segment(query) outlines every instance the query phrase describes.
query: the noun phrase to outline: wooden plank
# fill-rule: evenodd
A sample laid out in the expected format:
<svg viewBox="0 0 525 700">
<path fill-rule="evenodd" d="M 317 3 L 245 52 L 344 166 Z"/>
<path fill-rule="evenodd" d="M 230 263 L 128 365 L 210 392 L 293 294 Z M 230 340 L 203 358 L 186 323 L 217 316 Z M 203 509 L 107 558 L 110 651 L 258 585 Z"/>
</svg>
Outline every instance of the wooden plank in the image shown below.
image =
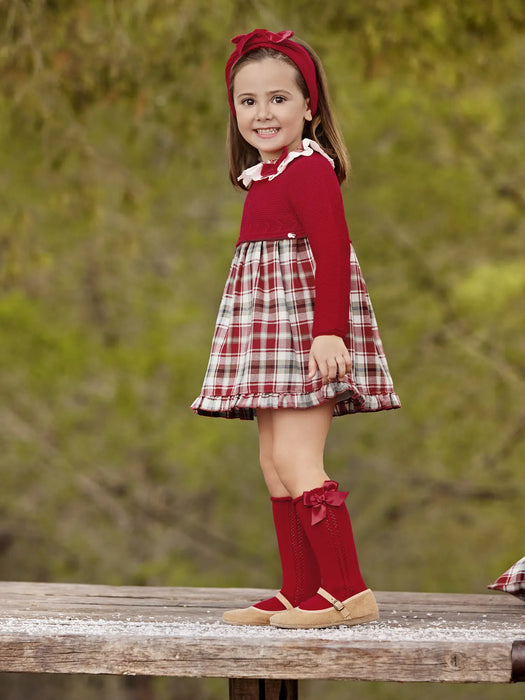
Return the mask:
<svg viewBox="0 0 525 700">
<path fill-rule="evenodd" d="M 229 640 L 210 639 L 202 640 L 143 638 L 110 639 L 102 637 L 82 638 L 70 636 L 59 636 L 54 638 L 12 637 L 2 635 L 0 642 L 0 671 L 51 673 L 134 674 L 159 676 L 273 678 L 320 679 L 383 681 L 467 682 L 508 683 L 511 679 L 509 644 L 449 643 L 386 643 L 356 642 L 335 645 L 327 640 L 303 641 L 258 640 L 258 644 L 234 643 Z"/>
<path fill-rule="evenodd" d="M 89 612 L 95 607 L 100 615 L 110 618 L 128 612 L 138 616 L 150 614 L 171 619 L 173 614 L 179 614 L 185 618 L 189 616 L 197 617 L 209 614 L 218 615 L 222 610 L 251 604 L 270 593 L 265 589 L 196 588 L 168 588 L 97 586 L 82 584 L 0 583 L 0 596 L 2 611 L 11 613 L 32 611 L 35 615 L 62 614 Z M 518 602 L 509 596 L 490 594 L 477 595 L 389 592 L 378 592 L 377 596 L 381 606 L 384 618 L 435 614 L 445 616 L 451 621 L 456 619 L 459 612 L 462 620 L 476 619 L 486 613 L 497 614 L 500 620 L 513 621 Z"/>
<path fill-rule="evenodd" d="M 290 631 L 271 628 L 246 628 L 224 625 L 219 622 L 224 609 L 246 605 L 270 595 L 269 591 L 257 589 L 216 589 L 121 587 L 62 584 L 0 583 L 0 671 L 67 673 L 96 673 L 201 677 L 208 676 L 255 679 L 292 679 L 304 678 L 391 681 L 476 682 L 503 683 L 511 681 L 511 648 L 518 637 L 525 638 L 525 605 L 516 599 L 499 594 L 471 595 L 392 592 L 377 593 L 382 619 L 380 623 L 335 630 Z"/>
</svg>

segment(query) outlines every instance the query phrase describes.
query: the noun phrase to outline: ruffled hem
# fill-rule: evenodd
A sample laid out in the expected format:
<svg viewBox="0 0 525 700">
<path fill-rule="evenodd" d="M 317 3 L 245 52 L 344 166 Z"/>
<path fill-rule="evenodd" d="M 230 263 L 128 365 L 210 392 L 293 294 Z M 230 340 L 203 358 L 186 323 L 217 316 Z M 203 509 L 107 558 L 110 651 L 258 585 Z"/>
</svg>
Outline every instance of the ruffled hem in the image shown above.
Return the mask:
<svg viewBox="0 0 525 700">
<path fill-rule="evenodd" d="M 393 392 L 383 394 L 367 395 L 359 394 L 349 384 L 341 382 L 333 382 L 313 392 L 293 394 L 267 393 L 225 396 L 199 396 L 191 405 L 192 410 L 199 415 L 232 419 L 251 420 L 255 418 L 257 408 L 265 408 L 278 409 L 282 408 L 305 409 L 322 405 L 332 398 L 339 397 L 334 409 L 333 415 L 338 416 L 356 413 L 373 412 L 401 408 L 401 403 L 397 394 Z"/>
</svg>

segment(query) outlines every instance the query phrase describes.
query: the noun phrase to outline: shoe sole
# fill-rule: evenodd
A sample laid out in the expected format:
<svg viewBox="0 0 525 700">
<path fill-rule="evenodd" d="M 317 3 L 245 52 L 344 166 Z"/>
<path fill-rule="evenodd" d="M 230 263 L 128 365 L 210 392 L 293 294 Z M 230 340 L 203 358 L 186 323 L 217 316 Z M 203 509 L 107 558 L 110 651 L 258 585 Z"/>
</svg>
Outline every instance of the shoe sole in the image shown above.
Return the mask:
<svg viewBox="0 0 525 700">
<path fill-rule="evenodd" d="M 258 622 L 249 622 L 245 621 L 241 622 L 235 621 L 231 621 L 222 619 L 222 622 L 225 624 L 240 626 L 270 626 L 270 618 L 265 623 L 264 621 Z"/>
<path fill-rule="evenodd" d="M 271 626 L 284 629 L 319 629 L 344 626 L 353 626 L 379 620 L 379 615 L 370 614 L 370 615 L 352 619 L 346 619 L 329 622 L 314 624 L 308 623 L 300 624 L 302 623 L 294 624 L 282 624 L 270 621 Z"/>
</svg>

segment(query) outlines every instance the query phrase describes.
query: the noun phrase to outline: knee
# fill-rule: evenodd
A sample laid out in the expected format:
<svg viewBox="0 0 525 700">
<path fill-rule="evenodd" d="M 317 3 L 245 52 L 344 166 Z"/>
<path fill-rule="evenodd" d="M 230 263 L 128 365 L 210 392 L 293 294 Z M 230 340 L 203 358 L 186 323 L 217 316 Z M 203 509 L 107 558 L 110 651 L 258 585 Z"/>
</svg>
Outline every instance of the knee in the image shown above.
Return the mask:
<svg viewBox="0 0 525 700">
<path fill-rule="evenodd" d="M 277 470 L 271 453 L 260 451 L 260 463 L 265 482 L 269 491 L 272 496 L 277 496 L 282 497 L 290 495 Z"/>
<path fill-rule="evenodd" d="M 284 445 L 282 447 L 274 446 L 271 458 L 274 471 L 287 490 L 290 492 L 296 491 L 296 485 L 297 475 L 300 471 L 300 466 L 288 446 Z"/>
<path fill-rule="evenodd" d="M 264 473 L 275 473 L 277 474 L 286 473 L 293 459 L 288 445 L 284 444 L 279 444 L 272 442 L 271 444 L 260 447 L 259 456 L 261 467 Z"/>
<path fill-rule="evenodd" d="M 264 474 L 269 473 L 275 471 L 275 463 L 274 465 L 272 450 L 266 447 L 261 446 L 259 452 L 259 460 L 261 468 Z"/>
<path fill-rule="evenodd" d="M 288 492 L 294 497 L 299 496 L 304 492 L 321 486 L 328 477 L 326 474 L 322 460 L 318 461 L 314 459 L 311 455 L 300 449 L 296 450 L 291 449 L 289 444 L 284 444 L 280 447 L 275 447 L 272 458 L 275 470 L 280 480 Z"/>
<path fill-rule="evenodd" d="M 279 444 L 274 445 L 271 457 L 275 470 L 280 474 L 286 475 L 291 472 L 294 473 L 302 461 L 299 451 L 291 449 L 291 445 L 284 442 Z"/>
</svg>

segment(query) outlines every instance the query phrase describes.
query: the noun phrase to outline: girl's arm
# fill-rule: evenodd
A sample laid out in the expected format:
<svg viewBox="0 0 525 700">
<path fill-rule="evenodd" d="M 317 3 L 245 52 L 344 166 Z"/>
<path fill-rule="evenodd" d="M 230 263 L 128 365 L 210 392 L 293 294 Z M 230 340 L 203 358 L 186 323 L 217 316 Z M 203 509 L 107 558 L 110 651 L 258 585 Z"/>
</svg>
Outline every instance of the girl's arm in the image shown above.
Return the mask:
<svg viewBox="0 0 525 700">
<path fill-rule="evenodd" d="M 296 176 L 289 182 L 288 191 L 293 209 L 309 239 L 316 265 L 315 278 L 316 293 L 313 330 L 312 334 L 314 338 L 319 335 L 336 335 L 343 338 L 348 334 L 350 283 L 350 242 L 340 187 L 333 168 L 328 160 L 318 154 L 296 160 L 297 168 Z"/>
<path fill-rule="evenodd" d="M 343 340 L 349 331 L 350 275 L 350 242 L 340 187 L 332 165 L 321 155 L 314 155 L 296 162 L 302 166 L 291 184 L 289 193 L 292 205 L 308 237 L 316 265 L 315 278 L 316 294 L 312 334 L 314 338 L 311 349 L 309 363 L 309 375 L 311 379 L 319 369 L 325 383 L 333 380 L 351 370 L 350 355 Z"/>
</svg>

